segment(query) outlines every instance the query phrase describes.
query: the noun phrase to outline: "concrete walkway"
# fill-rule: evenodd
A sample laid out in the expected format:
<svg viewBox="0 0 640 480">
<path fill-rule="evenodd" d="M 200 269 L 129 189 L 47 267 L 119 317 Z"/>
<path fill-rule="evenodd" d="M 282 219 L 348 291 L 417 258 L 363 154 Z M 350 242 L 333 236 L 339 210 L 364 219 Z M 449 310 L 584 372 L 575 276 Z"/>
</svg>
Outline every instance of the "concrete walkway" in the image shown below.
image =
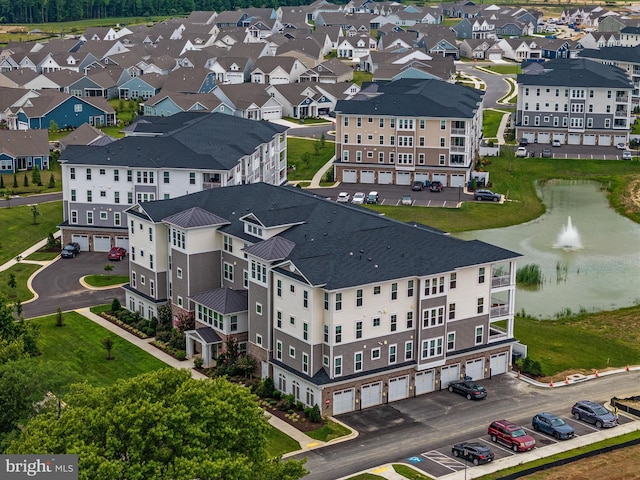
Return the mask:
<svg viewBox="0 0 640 480">
<path fill-rule="evenodd" d="M 309 188 L 321 188 L 320 183 L 325 173 L 331 169 L 335 160 L 335 155 L 330 160 L 317 171 L 314 175 L 311 181 Z M 334 187 L 337 183 L 333 185 Z"/>
<path fill-rule="evenodd" d="M 48 265 L 51 261 L 40 261 L 22 260 L 24 259 L 47 245 L 47 239 L 43 239 L 37 243 L 32 246 L 28 248 L 15 258 L 11 259 L 0 266 L 0 271 L 4 271 L 10 268 L 20 262 L 43 265 Z M 54 234 L 54 238 L 59 239 L 61 235 L 61 231 L 58 231 Z"/>
</svg>

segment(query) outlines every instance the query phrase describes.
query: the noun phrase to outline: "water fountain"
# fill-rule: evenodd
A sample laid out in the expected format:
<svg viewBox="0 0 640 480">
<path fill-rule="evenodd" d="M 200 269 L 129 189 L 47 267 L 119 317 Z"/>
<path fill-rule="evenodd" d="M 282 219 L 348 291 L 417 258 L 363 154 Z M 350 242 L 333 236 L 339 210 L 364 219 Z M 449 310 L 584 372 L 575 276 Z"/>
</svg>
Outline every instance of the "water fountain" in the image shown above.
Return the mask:
<svg viewBox="0 0 640 480">
<path fill-rule="evenodd" d="M 569 216 L 566 225 L 563 226 L 558 237 L 557 242 L 554 246 L 554 248 L 560 248 L 568 251 L 573 250 L 579 250 L 583 248 L 578 230 L 574 227 L 572 223 L 571 216 Z"/>
</svg>

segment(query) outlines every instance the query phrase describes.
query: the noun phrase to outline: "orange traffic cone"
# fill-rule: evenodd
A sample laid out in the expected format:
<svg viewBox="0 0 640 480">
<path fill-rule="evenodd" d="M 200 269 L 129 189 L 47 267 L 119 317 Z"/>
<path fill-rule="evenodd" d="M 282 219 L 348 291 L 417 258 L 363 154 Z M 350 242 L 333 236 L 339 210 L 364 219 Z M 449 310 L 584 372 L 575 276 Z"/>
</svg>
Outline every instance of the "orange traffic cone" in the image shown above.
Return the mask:
<svg viewBox="0 0 640 480">
<path fill-rule="evenodd" d="M 599 373 L 598 370 L 595 370 L 595 378 L 598 378 L 599 377 Z"/>
<path fill-rule="evenodd" d="M 629 365 L 626 366 L 626 370 L 628 373 L 629 369 Z"/>
<path fill-rule="evenodd" d="M 569 379 L 567 376 L 565 379 L 565 384 L 568 385 L 569 383 Z"/>
<path fill-rule="evenodd" d="M 552 380 L 549 384 L 549 387 L 554 387 L 553 381 Z"/>
</svg>

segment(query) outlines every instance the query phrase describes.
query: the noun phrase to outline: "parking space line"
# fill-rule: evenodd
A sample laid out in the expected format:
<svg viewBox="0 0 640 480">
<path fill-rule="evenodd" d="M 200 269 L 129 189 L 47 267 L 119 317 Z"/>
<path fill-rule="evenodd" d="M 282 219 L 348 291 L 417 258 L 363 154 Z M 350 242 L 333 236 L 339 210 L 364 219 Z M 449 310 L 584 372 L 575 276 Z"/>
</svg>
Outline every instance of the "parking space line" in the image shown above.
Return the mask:
<svg viewBox="0 0 640 480">
<path fill-rule="evenodd" d="M 455 472 L 456 471 L 463 469 L 465 465 L 459 461 L 442 453 L 434 450 L 420 454 L 425 458 L 446 468 Z"/>
<path fill-rule="evenodd" d="M 511 454 L 512 455 L 514 455 L 515 454 L 512 449 L 502 446 L 499 442 L 487 441 L 487 443 L 491 444 L 491 445 L 501 449 L 502 450 Z"/>
</svg>

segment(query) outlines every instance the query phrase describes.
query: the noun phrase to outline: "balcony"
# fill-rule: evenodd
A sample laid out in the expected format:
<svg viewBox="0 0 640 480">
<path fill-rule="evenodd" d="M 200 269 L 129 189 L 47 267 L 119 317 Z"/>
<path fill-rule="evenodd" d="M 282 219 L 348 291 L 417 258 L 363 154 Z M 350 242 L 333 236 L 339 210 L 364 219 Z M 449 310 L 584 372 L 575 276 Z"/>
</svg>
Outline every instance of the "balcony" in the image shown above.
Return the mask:
<svg viewBox="0 0 640 480">
<path fill-rule="evenodd" d="M 465 135 L 466 133 L 465 128 L 451 128 L 451 134 L 456 135 Z"/>
<path fill-rule="evenodd" d="M 451 145 L 449 149 L 451 153 L 465 153 L 465 146 L 463 146 Z"/>
<path fill-rule="evenodd" d="M 492 278 L 492 288 L 497 288 L 507 286 L 509 286 L 511 282 L 511 279 L 509 274 L 502 274 L 504 275 L 494 276 Z"/>
<path fill-rule="evenodd" d="M 507 330 L 494 324 L 489 324 L 489 342 L 493 342 L 501 340 L 508 338 L 508 334 Z"/>
<path fill-rule="evenodd" d="M 219 182 L 203 182 L 203 190 L 221 187 L 221 183 Z"/>
<path fill-rule="evenodd" d="M 628 117 L 628 112 L 625 108 L 624 110 L 616 110 L 614 115 L 616 116 L 614 117 L 624 118 Z"/>
<path fill-rule="evenodd" d="M 616 102 L 619 103 L 627 103 L 629 99 L 628 95 L 623 95 L 621 96 L 616 96 Z"/>
</svg>

